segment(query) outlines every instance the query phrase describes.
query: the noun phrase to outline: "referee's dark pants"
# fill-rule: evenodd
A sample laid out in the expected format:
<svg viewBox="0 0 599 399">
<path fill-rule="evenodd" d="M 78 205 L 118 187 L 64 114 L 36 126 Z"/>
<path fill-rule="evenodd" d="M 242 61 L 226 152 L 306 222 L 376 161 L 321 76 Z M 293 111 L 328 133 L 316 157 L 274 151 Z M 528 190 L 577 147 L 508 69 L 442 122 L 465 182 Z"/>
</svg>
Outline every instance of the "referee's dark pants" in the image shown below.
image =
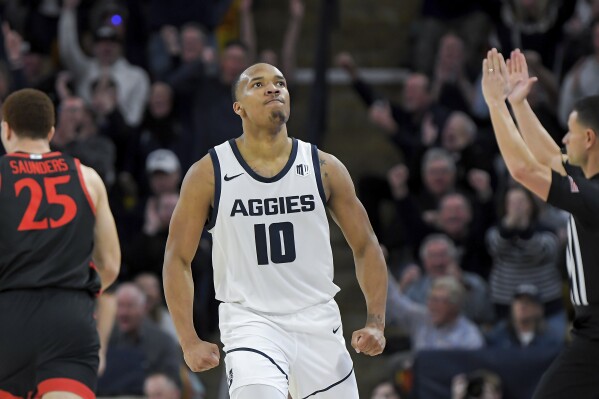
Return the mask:
<svg viewBox="0 0 599 399">
<path fill-rule="evenodd" d="M 544 374 L 534 394 L 533 399 L 599 399 L 599 341 L 594 341 L 584 338 L 574 336 L 571 344 L 562 350 L 562 351 Z"/>
</svg>

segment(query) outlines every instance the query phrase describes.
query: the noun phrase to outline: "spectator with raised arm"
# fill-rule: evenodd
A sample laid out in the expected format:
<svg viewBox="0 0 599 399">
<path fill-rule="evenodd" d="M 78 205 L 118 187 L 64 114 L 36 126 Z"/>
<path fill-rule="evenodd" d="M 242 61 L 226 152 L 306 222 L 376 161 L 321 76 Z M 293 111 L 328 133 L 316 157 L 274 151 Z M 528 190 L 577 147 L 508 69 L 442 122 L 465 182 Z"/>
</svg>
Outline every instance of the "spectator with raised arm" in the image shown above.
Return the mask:
<svg viewBox="0 0 599 399">
<path fill-rule="evenodd" d="M 265 62 L 279 67 L 287 79 L 288 84 L 292 84 L 294 80 L 295 69 L 297 60 L 297 47 L 301 30 L 304 13 L 304 0 L 289 0 L 289 12 L 290 14 L 283 40 L 282 49 L 280 54 L 271 49 L 263 49 L 258 52 L 258 45 L 253 14 L 253 0 L 242 0 L 240 8 L 241 24 L 240 28 L 241 32 L 241 38 L 248 48 L 249 57 L 252 62 Z"/>
<path fill-rule="evenodd" d="M 419 278 L 413 279 L 408 284 L 404 284 L 404 276 L 412 275 L 409 268 L 418 266 L 409 266 L 404 271 L 400 280 L 400 286 L 407 297 L 417 303 L 425 304 L 432 285 L 436 279 L 447 276 L 453 276 L 463 285 L 465 298 L 463 309 L 464 315 L 478 324 L 491 324 L 494 320 L 494 313 L 490 300 L 488 287 L 485 281 L 477 274 L 463 271 L 459 265 L 458 252 L 453 242 L 446 236 L 442 234 L 430 234 L 423 242 L 420 248 L 420 257 L 424 274 Z"/>
<path fill-rule="evenodd" d="M 462 310 L 464 299 L 464 288 L 454 277 L 446 276 L 435 280 L 428 295 L 426 305 L 416 303 L 403 294 L 400 289 L 389 289 L 387 318 L 388 324 L 397 326 L 405 330 L 411 336 L 411 347 L 414 352 L 425 349 L 478 349 L 484 346 L 484 340 L 477 326 L 463 315 Z M 397 281 L 390 276 L 388 286 L 397 285 Z"/>
<path fill-rule="evenodd" d="M 118 89 L 118 106 L 125 120 L 129 126 L 136 126 L 140 123 L 149 93 L 149 79 L 146 72 L 142 69 L 132 65 L 123 57 L 122 39 L 114 27 L 107 25 L 97 28 L 94 33 L 93 58 L 85 55 L 78 41 L 76 13 L 80 0 L 64 0 L 59 22 L 59 42 L 61 59 L 74 76 L 77 88 L 77 92 L 86 102 L 91 102 L 92 83 L 102 75 L 107 74 L 116 82 Z"/>
<path fill-rule="evenodd" d="M 463 41 L 456 33 L 450 32 L 442 36 L 439 43 L 431 89 L 432 95 L 436 102 L 452 110 L 469 113 L 471 109 L 475 90 L 473 85 L 474 77 L 470 76 L 467 68 L 466 49 Z"/>
<path fill-rule="evenodd" d="M 534 198 L 530 192 L 521 186 L 515 186 L 508 189 L 504 195 L 501 220 L 486 232 L 486 240 L 493 262 L 490 275 L 491 295 L 498 317 L 503 318 L 509 315 L 514 291 L 518 284 L 527 283 L 537 287 L 550 328 L 557 334 L 565 334 L 567 319 L 562 298 L 562 283 L 556 263 L 559 246 L 558 237 L 538 223 L 538 207 Z"/>
<path fill-rule="evenodd" d="M 57 104 L 59 100 L 58 96 L 55 90 L 56 72 L 50 62 L 50 58 L 36 42 L 28 42 L 15 30 L 11 29 L 7 22 L 2 22 L 2 31 L 4 38 L 4 49 L 7 54 L 7 60 L 10 67 L 11 79 L 11 91 L 18 90 L 24 88 L 35 88 L 48 94 L 54 103 Z"/>
</svg>

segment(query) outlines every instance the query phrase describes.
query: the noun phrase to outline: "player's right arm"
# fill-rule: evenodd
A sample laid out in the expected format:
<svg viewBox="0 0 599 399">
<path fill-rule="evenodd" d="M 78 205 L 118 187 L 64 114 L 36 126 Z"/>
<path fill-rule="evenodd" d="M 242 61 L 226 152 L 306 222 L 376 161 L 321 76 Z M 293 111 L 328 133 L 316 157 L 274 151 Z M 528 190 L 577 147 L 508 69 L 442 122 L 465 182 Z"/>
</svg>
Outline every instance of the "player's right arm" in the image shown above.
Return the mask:
<svg viewBox="0 0 599 399">
<path fill-rule="evenodd" d="M 551 168 L 562 174 L 565 172 L 562 162 L 562 154 L 559 147 L 540 122 L 526 99 L 531 90 L 536 78 L 529 78 L 528 68 L 524 54 L 523 55 L 518 49 L 512 52 L 508 64 L 509 79 L 511 91 L 508 97 L 510 103 L 520 132 L 526 144 L 538 162 Z"/>
<path fill-rule="evenodd" d="M 115 222 L 109 206 L 107 191 L 101 178 L 96 171 L 91 168 L 81 165 L 82 174 L 96 210 L 95 218 L 94 237 L 94 245 L 92 258 L 100 276 L 102 284 L 102 291 L 107 288 L 117 279 L 120 269 L 121 257 L 120 246 Z"/>
<path fill-rule="evenodd" d="M 218 365 L 220 358 L 219 348 L 214 344 L 202 340 L 198 337 L 193 324 L 193 303 L 194 289 L 191 268 L 191 263 L 196 253 L 199 241 L 213 201 L 215 182 L 212 162 L 209 156 L 206 156 L 191 167 L 184 179 L 181 190 L 180 197 L 171 219 L 164 261 L 163 274 L 164 290 L 167 304 L 176 329 L 180 344 L 183 350 L 185 361 L 192 371 L 197 372 L 208 370 Z"/>
</svg>

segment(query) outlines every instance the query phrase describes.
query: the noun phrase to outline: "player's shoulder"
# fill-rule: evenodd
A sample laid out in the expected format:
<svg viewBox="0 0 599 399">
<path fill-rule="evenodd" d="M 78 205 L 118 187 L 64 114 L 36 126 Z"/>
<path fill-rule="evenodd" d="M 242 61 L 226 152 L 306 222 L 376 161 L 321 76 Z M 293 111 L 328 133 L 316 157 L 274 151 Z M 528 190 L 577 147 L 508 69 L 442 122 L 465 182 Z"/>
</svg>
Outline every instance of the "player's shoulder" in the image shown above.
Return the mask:
<svg viewBox="0 0 599 399">
<path fill-rule="evenodd" d="M 318 159 L 321 171 L 323 177 L 327 174 L 334 174 L 343 173 L 347 171 L 345 165 L 335 156 L 319 149 L 318 152 Z"/>
<path fill-rule="evenodd" d="M 207 184 L 214 185 L 215 180 L 214 173 L 215 168 L 210 154 L 207 154 L 197 161 L 190 167 L 185 176 L 183 184 L 186 185 L 190 185 L 194 186 L 198 185 Z"/>
</svg>

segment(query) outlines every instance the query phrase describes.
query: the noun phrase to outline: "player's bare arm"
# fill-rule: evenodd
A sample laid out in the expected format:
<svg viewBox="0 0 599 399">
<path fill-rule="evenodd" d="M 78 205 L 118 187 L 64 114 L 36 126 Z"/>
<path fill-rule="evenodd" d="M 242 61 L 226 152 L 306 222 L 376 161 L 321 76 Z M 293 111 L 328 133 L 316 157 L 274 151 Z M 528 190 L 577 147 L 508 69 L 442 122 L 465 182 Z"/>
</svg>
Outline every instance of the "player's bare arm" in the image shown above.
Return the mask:
<svg viewBox="0 0 599 399">
<path fill-rule="evenodd" d="M 387 289 L 387 271 L 385 261 L 377 239 L 373 231 L 367 215 L 361 203 L 358 199 L 350 176 L 344 165 L 332 155 L 319 151 L 321 174 L 326 196 L 328 200 L 327 204 L 334 220 L 338 224 L 353 252 L 355 261 L 357 278 L 366 300 L 367 310 L 367 320 L 364 328 L 354 332 L 352 336 L 352 345 L 357 351 L 373 356 L 381 353 L 385 346 L 384 330 L 385 324 L 385 312 Z"/>
<path fill-rule="evenodd" d="M 109 340 L 114 324 L 117 306 L 116 298 L 114 294 L 110 292 L 104 292 L 98 299 L 96 310 L 97 329 L 100 341 L 99 363 L 98 370 L 98 375 L 102 375 L 104 373 L 106 364 L 106 354 Z"/>
<path fill-rule="evenodd" d="M 489 107 L 491 119 L 500 151 L 508 169 L 513 178 L 542 199 L 547 199 L 551 183 L 551 168 L 540 163 L 533 155 L 520 134 L 509 112 L 505 101 L 508 91 L 508 74 L 506 65 L 502 55 L 494 49 L 488 52 L 487 57 L 483 62 L 482 72 L 483 76 L 482 84 L 484 97 Z M 560 173 L 565 174 L 563 167 Z"/>
<path fill-rule="evenodd" d="M 508 75 L 508 99 L 514 113 L 519 130 L 525 142 L 535 158 L 542 164 L 550 167 L 560 173 L 565 173 L 562 162 L 562 155 L 559 147 L 540 122 L 534 113 L 527 99 L 532 87 L 537 80 L 537 77 L 529 77 L 528 66 L 524 55 L 518 48 L 511 53 L 510 60 L 509 58 L 506 63 Z"/>
<path fill-rule="evenodd" d="M 208 370 L 219 365 L 220 355 L 218 347 L 214 344 L 203 341 L 198 337 L 194 328 L 192 315 L 194 286 L 191 270 L 191 263 L 196 253 L 204 225 L 208 217 L 214 194 L 214 170 L 210 156 L 206 156 L 193 165 L 184 178 L 179 199 L 171 220 L 165 254 L 163 273 L 165 295 L 168 307 L 173 319 L 186 362 L 192 371 L 197 372 Z"/>
<path fill-rule="evenodd" d="M 92 257 L 102 281 L 102 290 L 106 289 L 115 281 L 118 276 L 120 268 L 121 258 L 120 246 L 115 222 L 109 206 L 108 198 L 105 186 L 101 178 L 96 171 L 91 168 L 82 165 L 81 168 L 83 177 L 96 210 L 96 217 L 94 231 L 94 246 Z"/>
</svg>

